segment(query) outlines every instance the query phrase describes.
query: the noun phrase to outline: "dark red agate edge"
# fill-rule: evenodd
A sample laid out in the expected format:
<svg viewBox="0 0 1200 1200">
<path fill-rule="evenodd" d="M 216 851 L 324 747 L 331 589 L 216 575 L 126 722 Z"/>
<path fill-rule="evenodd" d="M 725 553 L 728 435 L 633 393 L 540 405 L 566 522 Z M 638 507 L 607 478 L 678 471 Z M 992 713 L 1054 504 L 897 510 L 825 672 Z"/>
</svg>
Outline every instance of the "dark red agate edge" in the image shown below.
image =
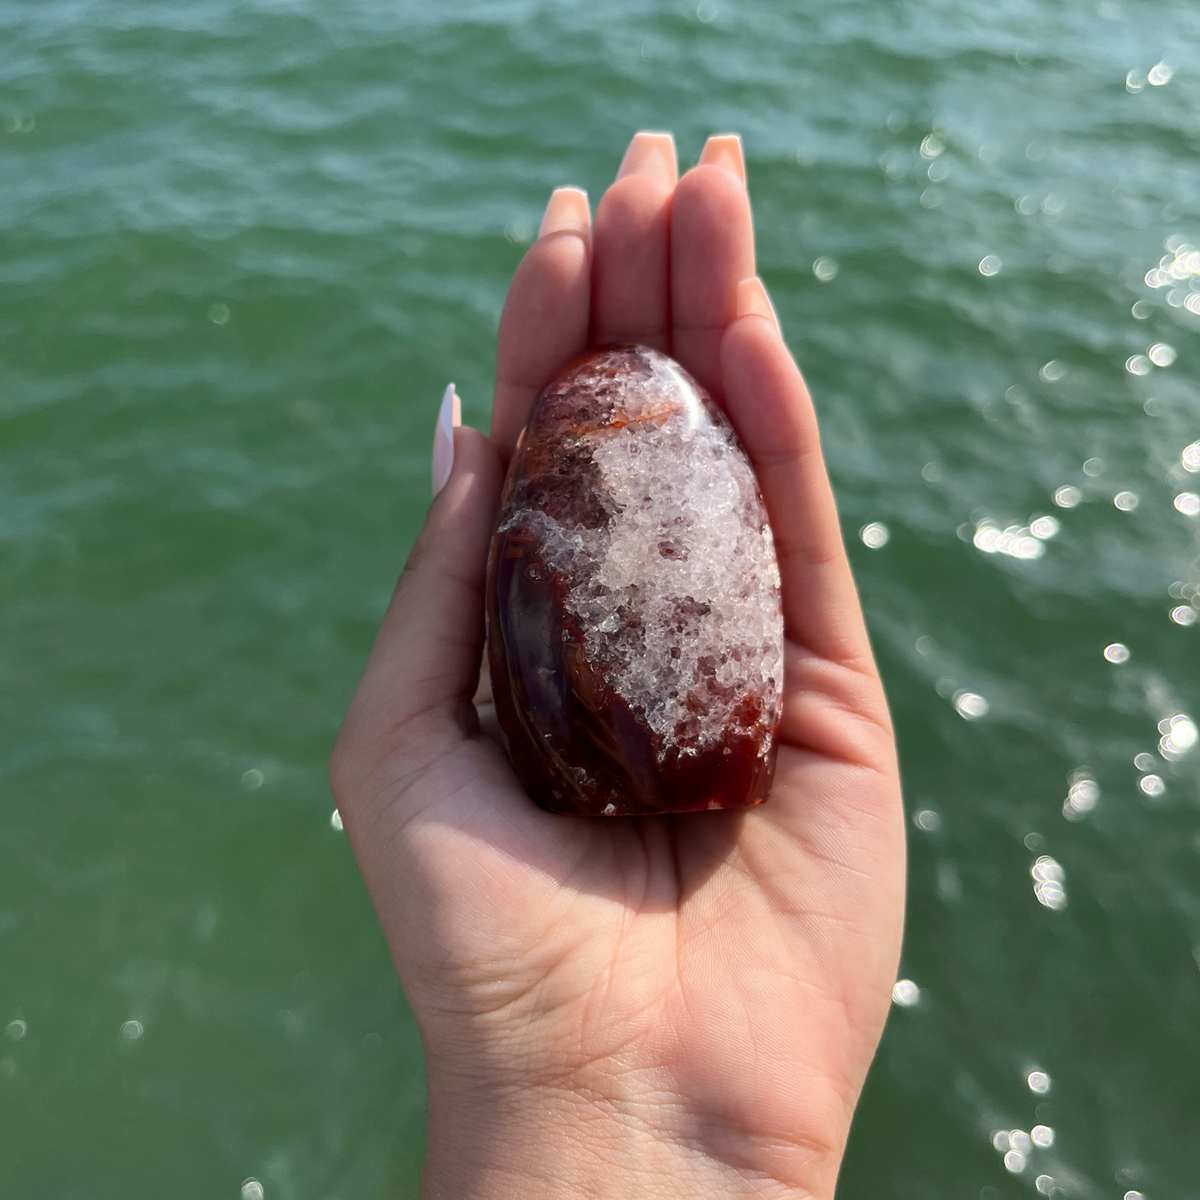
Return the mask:
<svg viewBox="0 0 1200 1200">
<path fill-rule="evenodd" d="M 745 695 L 734 721 L 715 744 L 697 753 L 682 753 L 672 747 L 660 758 L 657 736 L 605 679 L 602 664 L 589 663 L 586 632 L 568 610 L 566 579 L 545 561 L 537 533 L 519 524 L 504 529 L 504 519 L 515 507 L 533 505 L 557 517 L 593 527 L 610 517 L 595 499 L 596 467 L 584 456 L 564 452 L 564 444 L 581 432 L 614 423 L 598 417 L 593 385 L 586 382 L 585 366 L 601 352 L 593 351 L 565 370 L 539 395 L 508 471 L 489 563 L 487 597 L 490 671 L 496 711 L 516 773 L 536 803 L 548 811 L 586 815 L 641 815 L 754 806 L 767 799 L 776 766 L 778 711 L 770 719 L 767 739 L 744 732 L 762 720 L 763 696 Z M 703 389 L 678 368 L 713 421 L 728 424 Z M 636 347 L 605 347 L 605 351 L 637 351 Z M 632 357 L 625 369 L 637 369 Z"/>
</svg>

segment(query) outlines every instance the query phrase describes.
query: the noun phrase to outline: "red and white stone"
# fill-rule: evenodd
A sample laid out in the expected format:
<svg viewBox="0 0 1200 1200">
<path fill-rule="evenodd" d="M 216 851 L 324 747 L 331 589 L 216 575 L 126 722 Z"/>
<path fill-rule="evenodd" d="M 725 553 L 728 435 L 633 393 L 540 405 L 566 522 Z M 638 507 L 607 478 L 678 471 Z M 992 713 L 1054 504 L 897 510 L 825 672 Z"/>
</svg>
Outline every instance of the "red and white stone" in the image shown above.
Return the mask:
<svg viewBox="0 0 1200 1200">
<path fill-rule="evenodd" d="M 677 362 L 643 346 L 618 346 L 595 351 L 556 378 L 539 397 L 510 467 L 490 557 L 488 599 L 490 663 L 497 712 L 516 771 L 537 803 L 556 812 L 621 815 L 742 807 L 765 801 L 772 777 L 782 696 L 783 630 L 778 571 L 770 528 L 752 468 L 728 420 Z"/>
</svg>

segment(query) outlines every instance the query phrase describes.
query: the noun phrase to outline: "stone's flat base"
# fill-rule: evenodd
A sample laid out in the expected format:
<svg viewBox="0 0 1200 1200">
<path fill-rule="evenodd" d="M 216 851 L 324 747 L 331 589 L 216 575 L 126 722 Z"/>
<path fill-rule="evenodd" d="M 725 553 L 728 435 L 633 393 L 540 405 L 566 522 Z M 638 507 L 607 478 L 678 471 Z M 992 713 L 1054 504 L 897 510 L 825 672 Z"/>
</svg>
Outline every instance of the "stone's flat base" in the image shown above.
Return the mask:
<svg viewBox="0 0 1200 1200">
<path fill-rule="evenodd" d="M 743 807 L 765 801 L 773 773 L 782 696 L 783 626 L 774 546 L 753 471 L 726 418 L 677 362 L 646 347 L 620 346 L 594 351 L 554 380 L 539 397 L 508 474 L 490 557 L 488 587 L 489 653 L 496 708 L 518 774 L 536 802 L 553 811 L 595 815 L 626 815 Z"/>
</svg>

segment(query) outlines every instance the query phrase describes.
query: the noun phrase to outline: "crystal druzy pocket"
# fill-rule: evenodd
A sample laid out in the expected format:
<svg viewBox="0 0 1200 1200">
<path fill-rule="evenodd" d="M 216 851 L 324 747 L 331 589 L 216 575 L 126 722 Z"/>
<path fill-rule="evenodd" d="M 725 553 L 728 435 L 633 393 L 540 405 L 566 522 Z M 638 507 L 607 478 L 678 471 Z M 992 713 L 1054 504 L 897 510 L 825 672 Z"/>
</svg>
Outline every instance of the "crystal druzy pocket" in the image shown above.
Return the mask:
<svg viewBox="0 0 1200 1200">
<path fill-rule="evenodd" d="M 777 563 L 766 511 L 749 461 L 726 417 L 676 361 L 644 346 L 616 346 L 595 351 L 557 377 L 539 396 L 508 472 L 490 556 L 488 584 L 489 659 L 497 713 L 516 773 L 537 803 L 552 811 L 597 815 L 627 815 L 744 807 L 765 801 L 772 780 L 782 699 L 783 627 Z"/>
</svg>

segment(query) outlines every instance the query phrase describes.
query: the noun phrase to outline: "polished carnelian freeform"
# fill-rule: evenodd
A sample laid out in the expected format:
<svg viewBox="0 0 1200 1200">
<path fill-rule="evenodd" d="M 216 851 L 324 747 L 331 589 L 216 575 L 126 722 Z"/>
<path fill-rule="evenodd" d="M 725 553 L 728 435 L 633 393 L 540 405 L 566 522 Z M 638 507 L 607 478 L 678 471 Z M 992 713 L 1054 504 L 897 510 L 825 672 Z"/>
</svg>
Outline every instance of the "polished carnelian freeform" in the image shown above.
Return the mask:
<svg viewBox="0 0 1200 1200">
<path fill-rule="evenodd" d="M 551 811 L 597 815 L 629 815 L 743 807 L 765 801 L 772 779 L 782 698 L 783 622 L 773 540 L 752 468 L 728 420 L 683 368 L 666 355 L 638 345 L 596 350 L 558 376 L 539 396 L 509 469 L 490 555 L 488 585 L 489 659 L 496 709 L 516 772 L 535 801 Z"/>
</svg>

